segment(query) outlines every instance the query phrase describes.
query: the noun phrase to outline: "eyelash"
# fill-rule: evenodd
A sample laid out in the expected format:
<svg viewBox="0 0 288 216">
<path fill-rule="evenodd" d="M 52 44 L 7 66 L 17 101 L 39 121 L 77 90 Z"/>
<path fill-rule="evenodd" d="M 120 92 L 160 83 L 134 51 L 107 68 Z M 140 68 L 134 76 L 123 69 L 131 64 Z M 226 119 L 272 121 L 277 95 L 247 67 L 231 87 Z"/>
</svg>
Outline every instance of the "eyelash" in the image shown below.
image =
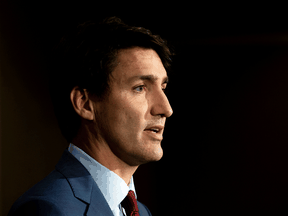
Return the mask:
<svg viewBox="0 0 288 216">
<path fill-rule="evenodd" d="M 146 87 L 145 85 L 141 85 L 134 88 L 134 90 L 138 93 L 140 93 L 147 88 Z M 135 90 L 139 88 L 142 88 L 142 90 L 140 91 Z"/>
<path fill-rule="evenodd" d="M 145 85 L 141 85 L 134 88 L 134 90 L 138 93 L 140 93 L 147 88 L 146 87 Z M 142 90 L 140 91 L 135 90 L 139 88 L 142 88 Z M 165 94 L 166 87 L 162 89 Z"/>
</svg>

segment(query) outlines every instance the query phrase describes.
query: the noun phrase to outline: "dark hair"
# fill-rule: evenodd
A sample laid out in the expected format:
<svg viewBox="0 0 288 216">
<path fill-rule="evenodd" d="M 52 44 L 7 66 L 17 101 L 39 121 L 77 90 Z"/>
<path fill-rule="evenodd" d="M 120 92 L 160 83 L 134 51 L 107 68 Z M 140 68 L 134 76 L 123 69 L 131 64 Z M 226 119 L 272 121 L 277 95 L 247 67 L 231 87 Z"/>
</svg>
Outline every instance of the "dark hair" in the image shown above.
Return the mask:
<svg viewBox="0 0 288 216">
<path fill-rule="evenodd" d="M 52 75 L 50 79 L 50 90 L 56 116 L 61 132 L 68 142 L 71 142 L 78 132 L 81 122 L 81 118 L 74 110 L 70 100 L 70 94 L 72 89 L 77 86 L 84 89 L 102 99 L 109 91 L 109 78 L 111 73 L 114 69 L 118 51 L 122 49 L 136 47 L 149 48 L 155 50 L 159 56 L 168 74 L 171 67 L 171 53 L 166 42 L 159 35 L 154 35 L 147 29 L 140 27 L 132 27 L 122 22 L 122 20 L 116 17 L 110 17 L 99 23 L 89 21 L 81 24 L 62 38 L 55 50 L 52 71 Z"/>
</svg>

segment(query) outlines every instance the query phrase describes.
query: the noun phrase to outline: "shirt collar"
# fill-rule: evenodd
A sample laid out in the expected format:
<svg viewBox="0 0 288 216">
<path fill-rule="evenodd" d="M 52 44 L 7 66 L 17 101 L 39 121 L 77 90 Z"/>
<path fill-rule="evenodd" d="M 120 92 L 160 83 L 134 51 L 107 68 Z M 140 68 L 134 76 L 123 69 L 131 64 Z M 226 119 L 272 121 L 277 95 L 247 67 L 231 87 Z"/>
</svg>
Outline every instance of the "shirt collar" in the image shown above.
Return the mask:
<svg viewBox="0 0 288 216">
<path fill-rule="evenodd" d="M 117 208 L 118 208 L 123 199 L 127 196 L 129 190 L 133 190 L 136 196 L 133 178 L 132 176 L 128 187 L 124 180 L 115 173 L 104 166 L 91 157 L 81 149 L 71 143 L 68 148 L 68 151 L 79 161 L 83 164 L 83 165 L 89 172 L 101 191 L 105 198 L 112 211 Z"/>
</svg>

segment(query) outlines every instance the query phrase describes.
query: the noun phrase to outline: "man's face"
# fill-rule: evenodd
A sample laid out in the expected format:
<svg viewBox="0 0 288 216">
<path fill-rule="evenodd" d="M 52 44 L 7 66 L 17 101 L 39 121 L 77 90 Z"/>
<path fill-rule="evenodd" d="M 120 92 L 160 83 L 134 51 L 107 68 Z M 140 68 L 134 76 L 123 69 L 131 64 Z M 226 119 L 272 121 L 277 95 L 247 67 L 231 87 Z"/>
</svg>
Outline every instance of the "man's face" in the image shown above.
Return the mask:
<svg viewBox="0 0 288 216">
<path fill-rule="evenodd" d="M 138 165 L 152 161 L 159 161 L 164 153 L 161 147 L 162 136 L 166 119 L 172 115 L 172 110 L 164 91 L 166 87 L 168 79 L 166 71 L 157 53 L 153 50 L 136 47 L 119 51 L 117 61 L 117 65 L 111 75 L 110 84 L 110 91 L 107 97 L 102 101 L 95 102 L 95 123 L 99 141 L 100 138 L 112 151 L 118 158 L 130 165 Z"/>
</svg>

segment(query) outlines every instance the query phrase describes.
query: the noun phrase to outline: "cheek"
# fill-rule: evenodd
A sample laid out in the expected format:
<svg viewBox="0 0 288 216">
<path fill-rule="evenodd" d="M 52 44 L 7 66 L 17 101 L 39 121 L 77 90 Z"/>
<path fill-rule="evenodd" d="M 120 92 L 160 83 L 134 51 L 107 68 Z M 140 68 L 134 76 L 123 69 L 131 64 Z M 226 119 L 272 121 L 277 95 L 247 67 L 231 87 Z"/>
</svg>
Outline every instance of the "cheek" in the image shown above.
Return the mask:
<svg viewBox="0 0 288 216">
<path fill-rule="evenodd" d="M 110 106 L 109 117 L 109 123 L 112 127 L 113 124 L 113 130 L 114 130 L 124 134 L 121 135 L 129 135 L 129 138 L 130 137 L 134 135 L 135 137 L 136 133 L 144 129 L 145 125 L 145 116 L 147 111 L 148 105 L 145 101 L 135 100 L 126 96 L 121 96 L 123 97 L 114 98 L 114 102 L 109 105 Z"/>
</svg>

